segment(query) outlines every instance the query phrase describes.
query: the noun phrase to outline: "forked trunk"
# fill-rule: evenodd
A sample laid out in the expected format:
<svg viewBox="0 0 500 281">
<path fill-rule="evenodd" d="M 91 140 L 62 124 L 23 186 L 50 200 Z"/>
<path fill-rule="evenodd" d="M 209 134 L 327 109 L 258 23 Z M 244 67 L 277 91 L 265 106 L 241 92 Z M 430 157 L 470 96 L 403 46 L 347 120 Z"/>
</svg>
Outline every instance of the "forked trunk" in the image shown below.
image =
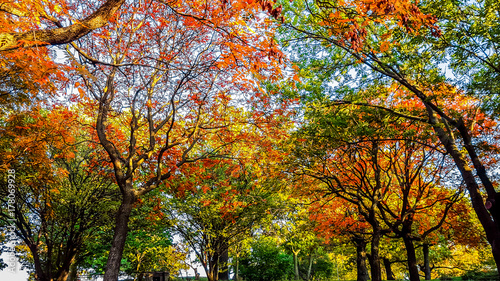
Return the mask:
<svg viewBox="0 0 500 281">
<path fill-rule="evenodd" d="M 293 255 L 294 269 L 294 274 L 295 280 L 299 280 L 300 278 L 298 264 L 298 251 L 294 251 L 292 250 Z"/>
</svg>

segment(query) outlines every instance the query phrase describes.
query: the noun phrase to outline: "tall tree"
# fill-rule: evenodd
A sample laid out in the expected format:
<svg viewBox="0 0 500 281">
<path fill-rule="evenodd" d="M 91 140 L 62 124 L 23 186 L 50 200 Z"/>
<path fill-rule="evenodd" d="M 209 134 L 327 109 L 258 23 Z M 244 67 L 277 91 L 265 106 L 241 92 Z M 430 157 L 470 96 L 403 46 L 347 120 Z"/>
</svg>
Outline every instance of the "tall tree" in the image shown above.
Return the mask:
<svg viewBox="0 0 500 281">
<path fill-rule="evenodd" d="M 279 52 L 269 35 L 271 31 L 266 15 L 258 12 L 262 8 L 255 3 L 249 5 L 237 2 L 231 4 L 222 2 L 214 4 L 209 1 L 180 2 L 175 8 L 153 1 L 137 1 L 125 6 L 117 12 L 115 21 L 110 22 L 107 27 L 81 39 L 76 47 L 74 63 L 75 71 L 81 74 L 81 79 L 76 86 L 83 85 L 93 101 L 88 101 L 89 114 L 93 114 L 96 121 L 95 132 L 99 142 L 104 147 L 113 166 L 116 180 L 122 194 L 122 202 L 116 220 L 115 233 L 104 280 L 113 280 L 117 278 L 131 211 L 136 200 L 147 193 L 159 187 L 162 182 L 174 180 L 178 168 L 185 164 L 206 158 L 226 155 L 225 149 L 231 144 L 248 138 L 250 131 L 261 130 L 261 136 L 270 132 L 281 112 L 270 107 L 269 98 L 260 91 L 252 77 L 276 76 Z M 243 106 L 256 109 L 250 114 L 244 112 Z M 231 101 L 231 94 L 239 94 L 238 98 Z M 248 101 L 248 95 L 253 96 L 253 101 Z"/>
<path fill-rule="evenodd" d="M 318 179 L 323 185 L 314 185 L 306 192 L 309 196 L 317 193 L 319 198 L 325 197 L 329 199 L 337 197 L 357 207 L 360 218 L 371 226 L 371 248 L 370 259 L 372 279 L 381 279 L 380 255 L 379 246 L 383 234 L 393 233 L 404 240 L 407 252 L 411 280 L 418 280 L 419 276 L 413 241 L 421 239 L 442 226 L 452 205 L 459 197 L 460 192 L 447 189 L 439 183 L 445 179 L 442 162 L 443 156 L 432 144 L 432 140 L 425 139 L 426 134 L 417 134 L 409 132 L 400 132 L 399 128 L 406 128 L 420 132 L 419 128 L 403 120 L 389 118 L 384 111 L 360 110 L 336 107 L 329 107 L 321 109 L 313 110 L 298 136 L 298 145 L 296 149 L 299 163 L 297 172 Z M 420 221 L 421 230 L 417 233 L 414 223 Z M 426 218 L 430 215 L 438 216 L 432 223 Z"/>
</svg>

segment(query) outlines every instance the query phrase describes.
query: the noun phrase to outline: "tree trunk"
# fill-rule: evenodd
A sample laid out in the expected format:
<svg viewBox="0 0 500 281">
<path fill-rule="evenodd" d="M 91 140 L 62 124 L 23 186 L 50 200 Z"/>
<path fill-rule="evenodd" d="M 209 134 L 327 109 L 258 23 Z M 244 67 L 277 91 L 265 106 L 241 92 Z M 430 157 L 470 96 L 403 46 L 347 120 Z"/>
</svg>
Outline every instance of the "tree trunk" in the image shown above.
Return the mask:
<svg viewBox="0 0 500 281">
<path fill-rule="evenodd" d="M 239 254 L 236 254 L 235 260 L 236 258 L 235 267 L 234 280 L 237 281 L 239 281 Z"/>
<path fill-rule="evenodd" d="M 311 252 L 309 255 L 309 260 L 307 273 L 306 280 L 309 281 L 311 278 L 312 267 L 313 261 L 313 256 Z"/>
<path fill-rule="evenodd" d="M 499 222 L 493 219 L 485 204 L 477 182 L 466 160 L 466 156 L 459 150 L 454 141 L 444 129 L 444 124 L 438 122 L 433 112 L 429 108 L 429 117 L 435 131 L 446 150 L 452 157 L 456 166 L 459 170 L 468 190 L 472 205 L 475 212 L 485 231 L 487 239 L 491 247 L 493 256 L 495 260 L 498 272 L 500 273 L 500 228 L 498 224 Z M 497 208 L 495 204 L 494 198 L 488 198 L 493 208 Z M 497 197 L 497 194 L 493 195 L 489 195 L 489 197 L 493 196 Z M 496 212 L 491 213 L 496 214 Z"/>
<path fill-rule="evenodd" d="M 43 269 L 38 252 L 38 246 L 34 244 L 28 244 L 28 246 L 33 256 L 35 271 L 36 280 L 39 281 L 50 281 L 50 279 L 46 274 Z"/>
<path fill-rule="evenodd" d="M 379 141 L 372 141 L 371 156 L 372 162 L 374 166 L 375 178 L 375 188 L 372 200 L 372 206 L 369 211 L 369 216 L 366 218 L 372 227 L 373 234 L 372 235 L 369 262 L 370 262 L 371 280 L 374 281 L 381 281 L 381 271 L 379 251 L 379 247 L 381 235 L 381 228 L 376 215 L 377 209 L 379 204 L 381 185 L 381 177 L 382 172 L 378 163 L 379 163 L 378 153 L 379 153 Z"/>
<path fill-rule="evenodd" d="M 383 261 L 386 274 L 386 279 L 389 280 L 396 280 L 391 267 L 391 263 L 389 259 L 388 258 L 384 258 L 382 259 Z"/>
<path fill-rule="evenodd" d="M 54 280 L 59 281 L 67 281 L 67 280 L 69 276 L 69 270 L 63 270 L 58 274 L 57 278 L 52 279 Z"/>
<path fill-rule="evenodd" d="M 227 242 L 223 242 L 224 246 L 223 245 L 223 250 L 219 258 L 219 265 L 218 280 L 229 280 L 229 270 L 228 266 L 229 262 L 229 258 L 228 251 Z"/>
<path fill-rule="evenodd" d="M 105 272 L 103 280 L 106 281 L 117 281 L 119 276 L 120 270 L 121 261 L 123 253 L 125 243 L 128 231 L 128 224 L 131 212 L 133 208 L 133 204 L 136 198 L 131 192 L 124 194 L 122 201 L 117 214 L 116 221 L 116 225 L 114 230 L 114 234 L 112 244 L 108 258 Z M 129 190 L 133 190 L 131 186 Z"/>
<path fill-rule="evenodd" d="M 218 281 L 218 265 L 219 257 L 218 253 L 214 253 L 213 256 L 209 257 L 208 258 L 208 267 L 209 271 L 207 273 L 207 277 L 208 281 Z"/>
<path fill-rule="evenodd" d="M 428 243 L 424 243 L 423 246 L 423 252 L 424 264 L 423 268 L 425 276 L 425 280 L 431 280 L 431 272 L 429 256 L 429 249 L 430 245 Z"/>
<path fill-rule="evenodd" d="M 380 230 L 374 229 L 374 232 L 372 237 L 371 246 L 371 252 L 369 262 L 370 260 L 371 280 L 374 281 L 381 281 L 382 279 L 380 260 L 379 250 L 380 238 L 381 237 Z"/>
<path fill-rule="evenodd" d="M 298 265 L 298 251 L 296 251 L 292 250 L 293 255 L 294 269 L 295 280 L 300 280 L 299 270 Z"/>
<path fill-rule="evenodd" d="M 409 280 L 412 281 L 419 281 L 419 271 L 417 266 L 417 262 L 414 244 L 413 245 L 413 241 L 408 235 L 404 235 L 403 238 L 407 254 L 407 257 L 408 261 L 407 261 L 409 273 Z"/>
<path fill-rule="evenodd" d="M 366 264 L 366 241 L 360 238 L 354 238 L 354 242 L 356 246 L 356 251 L 357 257 L 356 255 L 357 275 L 357 281 L 367 281 L 369 278 L 368 272 Z"/>
<path fill-rule="evenodd" d="M 69 271 L 69 275 L 67 280 L 70 281 L 77 281 L 77 273 L 78 273 L 76 257 L 71 264 Z"/>
</svg>

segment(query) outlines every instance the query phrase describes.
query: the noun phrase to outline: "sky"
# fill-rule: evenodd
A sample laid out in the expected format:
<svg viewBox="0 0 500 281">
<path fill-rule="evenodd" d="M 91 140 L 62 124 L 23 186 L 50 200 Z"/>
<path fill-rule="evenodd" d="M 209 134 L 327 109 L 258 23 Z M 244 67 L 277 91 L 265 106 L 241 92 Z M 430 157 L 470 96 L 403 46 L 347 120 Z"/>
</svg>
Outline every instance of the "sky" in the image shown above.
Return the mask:
<svg viewBox="0 0 500 281">
<path fill-rule="evenodd" d="M 9 267 L 5 268 L 4 270 L 0 271 L 0 280 L 5 281 L 24 281 L 28 280 L 28 275 L 26 271 L 20 269 L 20 265 L 18 262 L 15 269 L 13 273 Z M 8 257 L 6 253 L 2 253 L 1 258 L 5 261 L 6 261 Z"/>
</svg>

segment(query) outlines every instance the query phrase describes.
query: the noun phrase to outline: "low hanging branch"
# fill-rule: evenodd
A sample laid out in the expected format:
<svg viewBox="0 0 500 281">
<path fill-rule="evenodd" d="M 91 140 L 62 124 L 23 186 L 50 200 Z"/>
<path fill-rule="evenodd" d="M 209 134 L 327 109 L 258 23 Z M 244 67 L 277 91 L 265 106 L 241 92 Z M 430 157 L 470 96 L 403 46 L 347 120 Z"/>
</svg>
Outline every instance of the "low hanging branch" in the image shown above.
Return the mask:
<svg viewBox="0 0 500 281">
<path fill-rule="evenodd" d="M 27 48 L 48 45 L 59 45 L 68 43 L 76 40 L 86 35 L 92 31 L 106 25 L 110 19 L 123 4 L 125 0 L 108 0 L 98 9 L 86 18 L 69 26 L 50 29 L 32 30 L 32 31 L 16 33 L 0 33 L 0 51 L 7 51 L 22 48 Z M 13 7 L 4 4 L 0 7 L 0 11 L 22 17 L 27 15 Z"/>
</svg>

